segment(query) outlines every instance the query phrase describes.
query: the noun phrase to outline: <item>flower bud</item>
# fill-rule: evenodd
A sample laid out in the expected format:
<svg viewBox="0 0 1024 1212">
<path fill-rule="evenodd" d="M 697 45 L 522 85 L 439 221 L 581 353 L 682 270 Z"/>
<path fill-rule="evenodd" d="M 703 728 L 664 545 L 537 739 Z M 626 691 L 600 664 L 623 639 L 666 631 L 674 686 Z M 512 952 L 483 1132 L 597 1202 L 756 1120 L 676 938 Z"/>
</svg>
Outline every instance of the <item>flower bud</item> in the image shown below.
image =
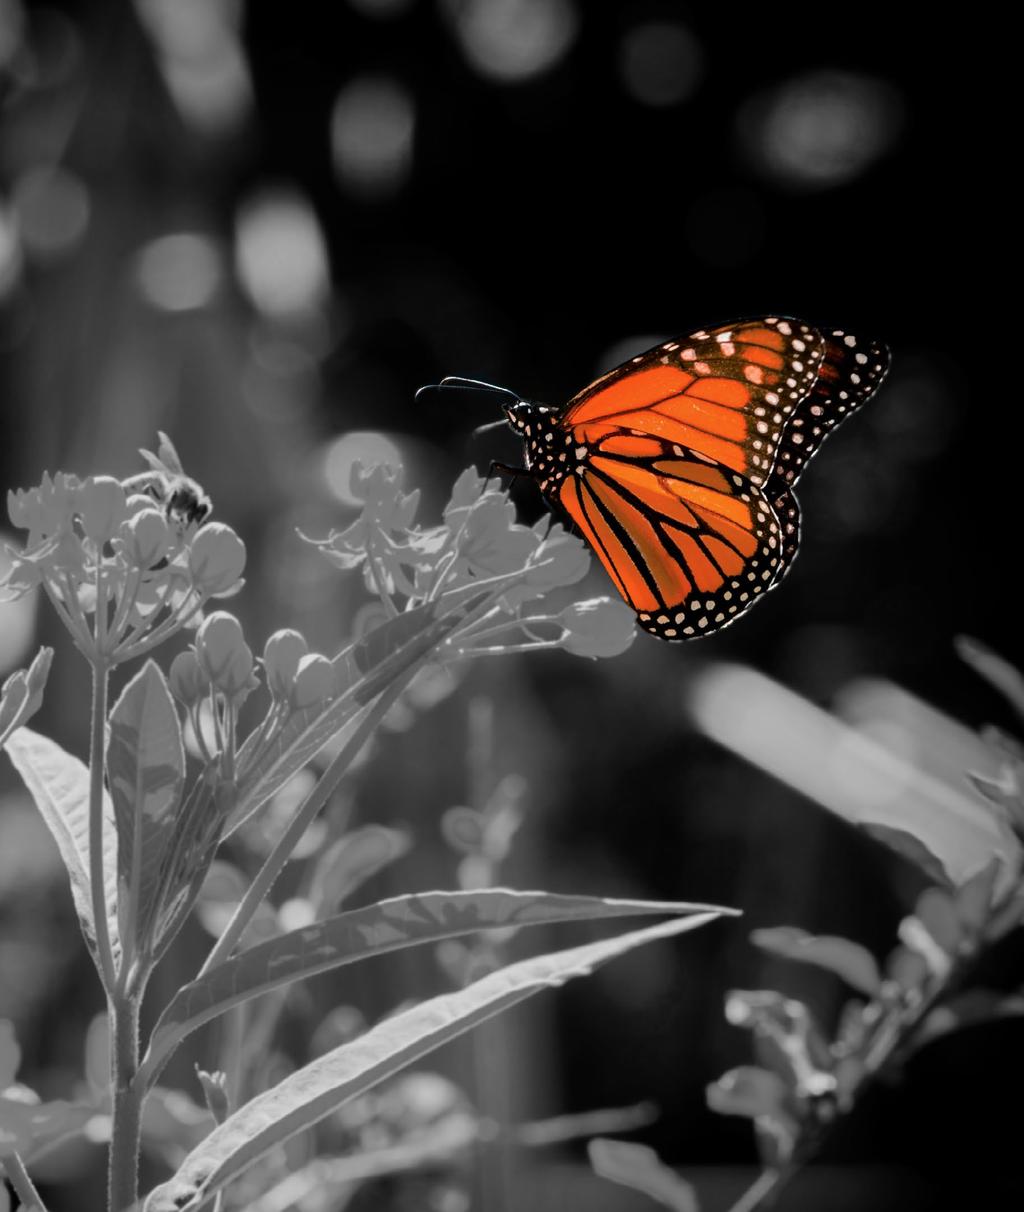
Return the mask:
<svg viewBox="0 0 1024 1212">
<path fill-rule="evenodd" d="M 217 1124 L 221 1124 L 227 1119 L 231 1111 L 226 1076 L 222 1071 L 206 1072 L 197 1066 L 196 1073 L 201 1085 L 208 1108 Z"/>
<path fill-rule="evenodd" d="M 253 655 L 244 639 L 242 629 L 237 619 L 227 612 L 219 611 L 207 616 L 196 632 L 195 650 L 199 665 L 215 688 L 230 698 L 238 697 L 249 687 L 253 668 Z"/>
<path fill-rule="evenodd" d="M 0 746 L 14 730 L 27 722 L 41 706 L 43 693 L 53 655 L 53 649 L 43 647 L 38 653 L 28 670 L 18 670 L 5 681 L 0 692 Z"/>
<path fill-rule="evenodd" d="M 112 477 L 99 476 L 86 479 L 80 486 L 77 493 L 77 505 L 83 528 L 87 537 L 98 543 L 107 542 L 116 532 L 126 515 L 125 493 L 120 483 Z"/>
<path fill-rule="evenodd" d="M 559 524 L 554 524 L 530 559 L 525 579 L 528 585 L 543 591 L 576 583 L 586 575 L 590 565 L 590 556 L 582 542 L 565 531 Z"/>
<path fill-rule="evenodd" d="M 335 670 L 333 664 L 326 657 L 319 654 L 307 654 L 299 662 L 290 697 L 291 706 L 297 710 L 324 702 L 333 695 L 335 687 Z"/>
<path fill-rule="evenodd" d="M 136 513 L 123 523 L 120 530 L 126 558 L 136 569 L 151 570 L 167 553 L 171 540 L 171 530 L 166 516 L 160 511 L 151 507 Z"/>
<path fill-rule="evenodd" d="M 172 695 L 187 708 L 192 708 L 205 694 L 209 688 L 210 682 L 200 665 L 195 653 L 191 649 L 177 655 L 171 663 L 169 673 L 169 683 Z"/>
<path fill-rule="evenodd" d="M 189 555 L 190 566 L 196 587 L 205 593 L 213 596 L 226 593 L 236 587 L 244 569 L 246 557 L 245 545 L 231 528 L 221 523 L 207 523 L 196 534 L 192 540 Z"/>
<path fill-rule="evenodd" d="M 268 688 L 274 700 L 284 700 L 289 697 L 300 661 L 308 653 L 308 646 L 305 639 L 299 632 L 289 629 L 281 629 L 269 637 L 264 647 L 263 660 Z"/>
<path fill-rule="evenodd" d="M 556 616 L 567 631 L 562 645 L 567 651 L 577 655 L 593 657 L 609 657 L 621 654 L 629 647 L 636 635 L 634 614 L 624 603 L 606 598 L 599 598 L 571 604 Z"/>
</svg>

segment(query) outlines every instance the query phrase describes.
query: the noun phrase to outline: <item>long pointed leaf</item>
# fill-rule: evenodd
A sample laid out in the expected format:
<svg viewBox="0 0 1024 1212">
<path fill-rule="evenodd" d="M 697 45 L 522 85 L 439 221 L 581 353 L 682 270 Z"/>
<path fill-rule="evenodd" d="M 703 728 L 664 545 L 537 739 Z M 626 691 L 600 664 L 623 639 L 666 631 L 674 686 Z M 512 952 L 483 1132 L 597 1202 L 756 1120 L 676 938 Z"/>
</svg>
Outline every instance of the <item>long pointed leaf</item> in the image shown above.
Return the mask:
<svg viewBox="0 0 1024 1212">
<path fill-rule="evenodd" d="M 702 904 L 611 899 L 496 888 L 462 892 L 434 892 L 396 897 L 294 930 L 247 949 L 180 989 L 157 1021 L 139 1079 L 152 1083 L 173 1051 L 191 1031 L 238 1004 L 280 986 L 375 955 L 486 929 L 653 914 L 730 914 L 732 910 Z"/>
<path fill-rule="evenodd" d="M 327 1053 L 240 1108 L 188 1155 L 173 1179 L 155 1189 L 146 1201 L 145 1212 L 194 1212 L 261 1157 L 407 1065 L 487 1019 L 546 988 L 558 986 L 644 944 L 668 938 L 707 923 L 718 914 L 708 913 L 679 918 L 614 938 L 545 955 L 510 965 L 459 991 L 435 997 L 382 1022 L 356 1040 Z"/>
<path fill-rule="evenodd" d="M 95 962 L 97 957 L 89 875 L 89 769 L 49 738 L 23 726 L 8 738 L 5 748 L 32 795 L 41 814 L 56 843 L 69 875 L 73 900 L 88 947 Z M 104 794 L 103 864 L 108 924 L 115 965 L 120 961 L 120 944 L 117 919 L 117 839 L 110 799 Z"/>
<path fill-rule="evenodd" d="M 145 949 L 148 940 L 141 935 L 152 916 L 153 902 L 159 892 L 159 876 L 166 847 L 175 828 L 184 781 L 185 757 L 178 715 L 163 675 L 153 661 L 149 661 L 127 685 L 111 712 L 107 762 L 108 776 L 118 834 L 118 877 L 121 890 L 122 938 L 129 928 L 135 932 L 134 946 Z"/>
</svg>

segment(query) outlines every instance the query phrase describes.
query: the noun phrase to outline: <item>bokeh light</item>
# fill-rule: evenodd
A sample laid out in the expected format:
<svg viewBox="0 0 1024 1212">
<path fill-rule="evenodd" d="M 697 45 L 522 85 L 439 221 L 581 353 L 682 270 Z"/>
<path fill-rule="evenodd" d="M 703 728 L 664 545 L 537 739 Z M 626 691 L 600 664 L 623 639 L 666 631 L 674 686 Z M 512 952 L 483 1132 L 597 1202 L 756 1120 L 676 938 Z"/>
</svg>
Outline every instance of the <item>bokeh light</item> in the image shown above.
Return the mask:
<svg viewBox="0 0 1024 1212">
<path fill-rule="evenodd" d="M 342 435 L 330 442 L 323 452 L 321 466 L 323 480 L 332 498 L 345 505 L 358 507 L 362 502 L 351 491 L 352 472 L 355 464 L 359 463 L 364 470 L 379 464 L 387 465 L 394 468 L 401 468 L 403 464 L 402 452 L 394 440 L 382 433 L 373 431 L 354 431 Z"/>
<path fill-rule="evenodd" d="M 415 126 L 415 109 L 411 95 L 396 81 L 386 77 L 368 76 L 353 80 L 337 97 L 331 117 L 330 135 L 332 158 L 339 184 L 350 193 L 376 199 L 395 192 L 406 180 L 411 169 Z"/>
<path fill-rule="evenodd" d="M 196 232 L 184 232 L 166 235 L 153 241 L 140 251 L 137 261 L 137 282 L 142 295 L 152 306 L 171 312 L 185 311 L 203 307 L 211 302 L 222 281 L 222 259 L 218 247 L 210 237 Z"/>
<path fill-rule="evenodd" d="M 60 166 L 41 165 L 27 171 L 16 181 L 12 194 L 12 204 L 17 217 L 22 240 L 29 252 L 43 258 L 56 257 L 74 248 L 84 234 L 89 221 L 90 207 L 88 191 L 78 177 Z"/>
<path fill-rule="evenodd" d="M 307 200 L 295 191 L 282 188 L 265 191 L 250 198 L 242 206 L 237 217 L 235 239 L 235 261 L 239 280 L 257 309 L 272 317 L 283 318 L 300 314 L 321 305 L 330 293 L 327 248 L 318 220 Z"/>
<path fill-rule="evenodd" d="M 135 0 L 140 21 L 153 40 L 166 85 L 183 118 L 196 129 L 211 135 L 226 134 L 235 129 L 245 117 L 251 100 L 251 88 L 247 66 L 238 38 L 241 5 L 234 0 Z"/>
<path fill-rule="evenodd" d="M 786 185 L 808 188 L 824 188 L 843 185 L 863 172 L 894 144 L 902 126 L 902 104 L 898 92 L 888 83 L 857 73 L 825 69 L 796 78 L 750 100 L 740 114 L 740 136 L 748 156 L 767 174 Z"/>
<path fill-rule="evenodd" d="M 681 103 L 694 93 L 699 86 L 703 75 L 703 54 L 699 42 L 687 27 L 678 22 L 652 21 L 638 25 L 625 34 L 620 47 L 619 70 L 625 89 L 635 100 L 653 107 L 666 107 Z"/>
<path fill-rule="evenodd" d="M 444 0 L 444 7 L 468 62 L 481 74 L 501 82 L 512 83 L 526 80 L 553 67 L 568 52 L 578 32 L 578 16 L 569 0 Z"/>
</svg>

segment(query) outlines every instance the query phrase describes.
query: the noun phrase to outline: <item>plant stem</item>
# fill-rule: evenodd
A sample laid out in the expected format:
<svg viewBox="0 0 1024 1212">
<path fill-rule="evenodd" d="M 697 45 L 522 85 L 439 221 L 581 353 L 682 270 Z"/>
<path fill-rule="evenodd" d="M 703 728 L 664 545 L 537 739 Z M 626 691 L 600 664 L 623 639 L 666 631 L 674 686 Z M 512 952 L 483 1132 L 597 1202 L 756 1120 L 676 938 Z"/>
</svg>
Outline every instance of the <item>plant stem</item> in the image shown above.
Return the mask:
<svg viewBox="0 0 1024 1212">
<path fill-rule="evenodd" d="M 758 1178 L 730 1208 L 728 1212 L 755 1212 L 765 1198 L 779 1190 L 783 1181 L 782 1171 L 772 1168 L 763 1171 Z"/>
<path fill-rule="evenodd" d="M 108 1177 L 108 1212 L 127 1212 L 134 1207 L 138 1199 L 138 1171 L 141 1136 L 141 1119 L 143 1091 L 135 1081 L 139 1054 L 139 996 L 128 993 L 111 1000 L 111 1063 L 113 1098 L 113 1118 Z"/>
<path fill-rule="evenodd" d="M 35 1187 L 18 1153 L 13 1152 L 3 1156 L 2 1163 L 6 1175 L 19 1198 L 22 1212 L 46 1212 L 45 1204 Z"/>
<path fill-rule="evenodd" d="M 108 667 L 95 659 L 92 668 L 92 710 L 89 766 L 90 772 L 89 813 L 89 867 L 96 950 L 101 977 L 109 995 L 116 987 L 116 974 L 108 921 L 104 856 L 104 786 L 106 726 L 108 691 Z"/>
<path fill-rule="evenodd" d="M 365 713 L 353 732 L 302 804 L 267 858 L 241 900 L 227 926 L 208 956 L 196 977 L 202 976 L 231 954 L 252 917 L 266 896 L 303 834 L 333 794 L 350 765 L 387 712 L 412 680 L 427 658 L 423 657 L 413 664 L 383 692 Z"/>
<path fill-rule="evenodd" d="M 967 985 L 980 954 L 980 950 L 954 963 L 944 980 L 938 981 L 917 1004 L 906 1009 L 896 1023 L 883 1020 L 867 1049 L 869 1061 L 865 1075 L 852 1093 L 853 1103 L 819 1132 L 799 1142 L 788 1161 L 779 1168 L 765 1170 L 746 1193 L 730 1208 L 728 1212 L 756 1212 L 768 1197 L 773 1199 L 792 1183 L 807 1165 L 811 1164 L 837 1125 L 849 1117 L 856 1102 L 870 1086 L 878 1082 L 892 1064 L 897 1063 L 923 1027 L 930 1013 L 947 998 Z"/>
</svg>

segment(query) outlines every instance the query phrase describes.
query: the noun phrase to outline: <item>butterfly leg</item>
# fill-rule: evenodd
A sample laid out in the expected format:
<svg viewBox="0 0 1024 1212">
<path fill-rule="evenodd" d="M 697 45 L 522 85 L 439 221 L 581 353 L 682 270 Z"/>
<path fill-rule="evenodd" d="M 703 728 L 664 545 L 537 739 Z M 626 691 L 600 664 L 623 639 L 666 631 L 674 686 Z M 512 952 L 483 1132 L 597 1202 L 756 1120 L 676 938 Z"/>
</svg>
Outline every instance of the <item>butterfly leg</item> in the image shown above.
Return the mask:
<svg viewBox="0 0 1024 1212">
<path fill-rule="evenodd" d="M 487 481 L 497 475 L 504 476 L 511 476 L 512 478 L 509 488 L 513 486 L 518 476 L 525 476 L 532 479 L 535 474 L 533 470 L 525 467 L 514 467 L 498 461 L 491 461 L 486 477 Z"/>
</svg>

